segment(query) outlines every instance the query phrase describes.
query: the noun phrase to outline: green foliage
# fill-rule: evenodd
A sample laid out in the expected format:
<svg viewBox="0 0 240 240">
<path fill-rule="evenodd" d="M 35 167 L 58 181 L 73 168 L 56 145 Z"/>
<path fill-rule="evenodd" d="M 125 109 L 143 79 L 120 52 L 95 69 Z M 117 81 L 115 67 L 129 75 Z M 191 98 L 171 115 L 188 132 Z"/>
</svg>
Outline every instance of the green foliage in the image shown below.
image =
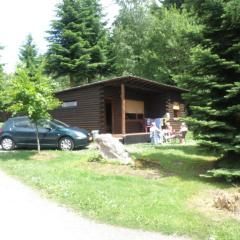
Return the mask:
<svg viewBox="0 0 240 240">
<path fill-rule="evenodd" d="M 12 82 L 10 91 L 8 90 L 9 94 L 8 95 L 11 105 L 7 109 L 15 115 L 20 113 L 25 114 L 35 122 L 41 119 L 49 118 L 50 116 L 48 111 L 53 109 L 58 106 L 58 102 L 53 96 L 53 86 L 51 86 L 51 83 L 48 78 L 42 75 L 42 71 L 38 70 L 34 76 L 29 77 L 28 70 L 22 68 L 18 68 L 16 75 Z"/>
<path fill-rule="evenodd" d="M 71 86 L 73 86 L 93 81 L 99 74 L 102 75 L 108 74 L 109 68 L 109 63 L 107 58 L 108 54 L 108 37 L 104 28 L 104 24 L 102 22 L 102 16 L 101 9 L 98 3 L 98 0 L 63 0 L 57 7 L 57 18 L 52 22 L 51 29 L 49 32 L 48 40 L 50 44 L 47 56 L 47 63 L 48 71 L 56 77 L 61 77 L 68 76 Z"/>
<path fill-rule="evenodd" d="M 113 31 L 114 53 L 116 57 L 115 61 L 116 70 L 118 75 L 124 75 L 129 74 L 142 76 L 140 64 L 142 60 L 143 51 L 146 47 L 147 37 L 146 33 L 149 26 L 150 20 L 149 10 L 148 5 L 146 5 L 145 1 L 133 1 L 118 1 L 121 8 L 114 25 Z"/>
<path fill-rule="evenodd" d="M 240 73 L 240 34 L 240 19 L 237 13 L 239 9 L 239 1 L 232 0 L 227 2 L 223 1 L 212 1 L 204 0 L 193 4 L 200 23 L 203 25 L 202 37 L 197 46 L 192 49 L 191 62 L 185 73 L 180 76 L 179 81 L 184 81 L 185 87 L 191 90 L 185 97 L 190 106 L 190 116 L 186 119 L 192 126 L 195 136 L 200 140 L 202 144 L 210 148 L 221 151 L 226 156 L 230 159 L 234 158 L 239 160 L 240 152 L 240 117 L 239 113 L 240 91 L 239 85 Z"/>
<path fill-rule="evenodd" d="M 169 7 L 176 6 L 174 7 L 181 8 L 184 3 L 184 0 L 163 0 L 162 2 L 164 6 Z"/>
<path fill-rule="evenodd" d="M 194 32 L 199 32 L 200 28 L 199 26 L 195 24 L 194 18 L 190 17 L 186 11 L 180 11 L 174 7 L 166 8 L 160 6 L 148 4 L 144 1 L 128 1 L 128 4 L 123 4 L 118 17 L 115 23 L 113 34 L 113 40 L 115 44 L 116 64 L 116 68 L 119 75 L 126 74 L 126 73 L 140 76 L 166 83 L 174 84 L 173 77 L 177 74 L 184 72 L 190 60 L 190 50 L 193 45 L 186 37 L 187 33 L 193 35 Z"/>
<path fill-rule="evenodd" d="M 6 97 L 5 99 L 7 107 L 7 111 L 11 112 L 14 115 L 19 115 L 19 114 L 28 116 L 32 120 L 36 127 L 36 133 L 39 152 L 40 148 L 38 136 L 38 124 L 42 119 L 46 119 L 50 118 L 49 111 L 54 109 L 59 105 L 59 101 L 53 97 L 54 89 L 51 82 L 47 77 L 43 75 L 41 66 L 38 69 L 30 74 L 29 69 L 25 68 L 18 68 L 16 73 L 9 87 L 5 92 Z"/>
<path fill-rule="evenodd" d="M 20 51 L 19 57 L 20 63 L 23 67 L 28 69 L 31 74 L 37 69 L 41 61 L 40 60 L 40 56 L 39 58 L 38 53 L 36 45 L 34 43 L 33 38 L 31 34 L 27 35 L 25 43 L 21 46 Z"/>
<path fill-rule="evenodd" d="M 150 26 L 148 31 L 149 41 L 146 48 L 144 52 L 142 68 L 149 78 L 159 80 L 166 83 L 175 84 L 181 86 L 181 82 L 179 82 L 173 77 L 177 74 L 184 73 L 190 61 L 190 50 L 194 43 L 185 37 L 190 34 L 193 35 L 197 34 L 201 29 L 199 25 L 196 25 L 194 18 L 190 17 L 188 13 L 184 10 L 180 12 L 179 10 L 173 7 L 168 9 L 166 8 L 160 7 L 152 10 L 153 14 L 152 18 L 152 22 Z"/>
<path fill-rule="evenodd" d="M 240 170 L 238 169 L 230 169 L 218 168 L 220 169 L 216 169 L 208 170 L 206 174 L 200 176 L 203 176 L 201 177 L 214 178 L 223 178 L 228 182 L 230 182 L 239 181 L 240 177 Z"/>
</svg>

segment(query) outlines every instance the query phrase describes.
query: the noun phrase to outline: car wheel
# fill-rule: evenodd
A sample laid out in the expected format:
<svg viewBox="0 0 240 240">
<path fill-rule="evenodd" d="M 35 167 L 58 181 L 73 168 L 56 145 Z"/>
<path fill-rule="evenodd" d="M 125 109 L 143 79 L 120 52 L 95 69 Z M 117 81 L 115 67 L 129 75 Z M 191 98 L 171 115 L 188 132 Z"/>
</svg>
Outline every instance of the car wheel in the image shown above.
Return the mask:
<svg viewBox="0 0 240 240">
<path fill-rule="evenodd" d="M 8 137 L 6 137 L 2 139 L 1 144 L 3 150 L 9 151 L 14 149 L 15 145 L 14 141 L 10 138 Z"/>
<path fill-rule="evenodd" d="M 74 148 L 74 144 L 73 140 L 69 137 L 64 137 L 60 139 L 59 142 L 59 148 L 62 150 L 66 151 L 73 150 Z"/>
</svg>

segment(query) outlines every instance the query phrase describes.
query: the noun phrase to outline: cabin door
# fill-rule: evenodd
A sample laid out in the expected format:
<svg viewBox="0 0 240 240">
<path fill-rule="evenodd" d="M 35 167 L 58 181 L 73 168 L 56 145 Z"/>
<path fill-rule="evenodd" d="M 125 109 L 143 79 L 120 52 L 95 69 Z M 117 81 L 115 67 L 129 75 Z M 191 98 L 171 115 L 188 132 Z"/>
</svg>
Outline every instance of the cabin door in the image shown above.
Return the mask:
<svg viewBox="0 0 240 240">
<path fill-rule="evenodd" d="M 113 117 L 114 115 L 113 104 L 112 100 L 106 100 L 105 103 L 105 121 L 106 127 L 105 125 L 106 133 L 113 133 L 113 121 L 114 117 Z"/>
</svg>

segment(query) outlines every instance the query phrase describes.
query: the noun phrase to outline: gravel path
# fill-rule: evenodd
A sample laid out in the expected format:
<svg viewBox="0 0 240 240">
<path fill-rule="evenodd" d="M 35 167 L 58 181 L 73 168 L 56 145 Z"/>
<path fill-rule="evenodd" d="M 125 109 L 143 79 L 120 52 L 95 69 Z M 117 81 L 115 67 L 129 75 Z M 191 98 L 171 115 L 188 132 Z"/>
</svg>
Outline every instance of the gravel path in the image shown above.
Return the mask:
<svg viewBox="0 0 240 240">
<path fill-rule="evenodd" d="M 71 211 L 49 200 L 42 198 L 37 191 L 33 190 L 14 179 L 8 176 L 4 173 L 0 171 L 0 239 L 5 240 L 78 240 L 182 240 L 187 239 L 173 236 L 166 236 L 156 233 L 145 232 L 140 230 L 134 230 L 102 224 L 100 224 L 77 215 Z"/>
</svg>

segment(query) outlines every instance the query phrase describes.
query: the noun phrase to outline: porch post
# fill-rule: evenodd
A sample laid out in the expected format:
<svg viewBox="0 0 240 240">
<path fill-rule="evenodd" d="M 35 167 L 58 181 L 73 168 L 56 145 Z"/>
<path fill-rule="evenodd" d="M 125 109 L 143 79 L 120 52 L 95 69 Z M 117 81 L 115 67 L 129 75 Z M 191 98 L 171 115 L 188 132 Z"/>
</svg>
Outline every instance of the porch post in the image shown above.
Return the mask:
<svg viewBox="0 0 240 240">
<path fill-rule="evenodd" d="M 121 84 L 121 131 L 124 136 L 126 133 L 126 124 L 125 109 L 125 85 L 123 84 Z"/>
</svg>

